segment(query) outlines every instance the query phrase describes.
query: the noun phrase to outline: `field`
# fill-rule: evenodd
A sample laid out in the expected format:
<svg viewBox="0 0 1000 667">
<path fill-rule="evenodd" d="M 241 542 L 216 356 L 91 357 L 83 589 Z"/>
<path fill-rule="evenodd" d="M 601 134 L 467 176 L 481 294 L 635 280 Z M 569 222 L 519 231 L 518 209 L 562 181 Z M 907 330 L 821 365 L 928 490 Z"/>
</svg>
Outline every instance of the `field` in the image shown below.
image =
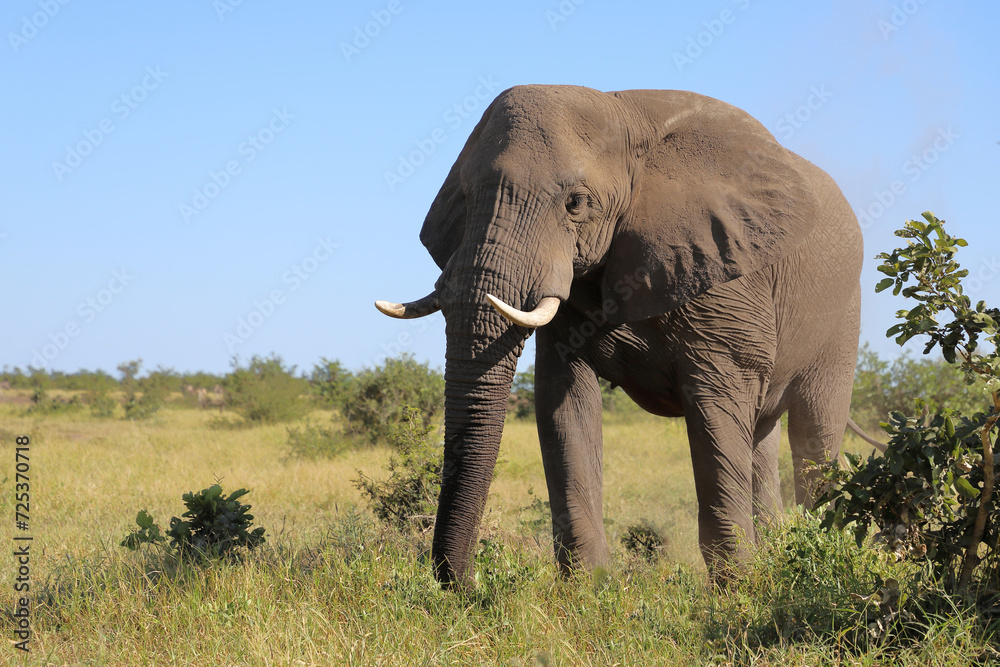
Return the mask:
<svg viewBox="0 0 1000 667">
<path fill-rule="evenodd" d="M 965 665 L 984 655 L 983 640 L 966 617 L 938 621 L 917 641 L 888 640 L 869 624 L 885 617 L 887 607 L 867 597 L 904 567 L 871 550 L 857 550 L 846 536 L 822 537 L 813 523 L 790 511 L 784 530 L 748 569 L 746 581 L 722 591 L 709 588 L 697 546 L 696 505 L 683 423 L 632 412 L 610 415 L 605 424 L 605 513 L 616 562 L 610 571 L 559 579 L 552 563 L 541 461 L 533 422 L 509 419 L 481 537 L 477 591 L 463 594 L 444 592 L 433 582 L 428 561 L 430 534 L 405 534 L 377 525 L 352 482 L 360 471 L 379 478 L 390 453 L 384 446 L 359 449 L 326 460 L 289 459 L 284 425 L 237 429 L 215 426 L 218 411 L 168 407 L 146 422 L 94 418 L 84 411 L 34 418 L 22 404 L 0 404 L 4 460 L 1 466 L 4 552 L 14 545 L 14 437 L 30 436 L 30 579 L 32 600 L 30 655 L 5 646 L 0 663 L 50 665 L 424 665 L 455 664 L 567 665 L 736 664 L 785 665 L 856 664 Z M 218 483 L 228 492 L 245 486 L 257 525 L 267 529 L 267 543 L 241 562 L 202 567 L 175 563 L 154 548 L 132 553 L 118 545 L 143 507 L 164 527 L 182 512 L 181 495 Z M 668 538 L 659 558 L 648 560 L 626 551 L 619 540 L 627 526 L 646 521 Z M 5 638 L 13 645 L 16 559 L 0 557 Z M 786 444 L 781 469 L 785 488 L 791 478 Z M 866 446 L 849 438 L 845 447 L 859 451 Z M 330 420 L 329 413 L 316 411 L 312 420 Z"/>
</svg>

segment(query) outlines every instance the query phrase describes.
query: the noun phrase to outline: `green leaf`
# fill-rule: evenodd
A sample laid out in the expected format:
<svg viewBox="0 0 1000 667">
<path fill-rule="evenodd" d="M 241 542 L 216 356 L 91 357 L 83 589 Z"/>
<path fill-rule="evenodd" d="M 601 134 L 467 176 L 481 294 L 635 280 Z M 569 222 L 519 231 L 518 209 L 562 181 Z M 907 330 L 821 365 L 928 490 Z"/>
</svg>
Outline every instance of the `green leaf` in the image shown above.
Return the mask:
<svg viewBox="0 0 1000 667">
<path fill-rule="evenodd" d="M 966 498 L 973 499 L 977 498 L 979 495 L 979 490 L 973 487 L 971 483 L 965 477 L 959 477 L 954 480 L 954 485 L 957 491 Z"/>
<path fill-rule="evenodd" d="M 892 286 L 895 282 L 894 278 L 889 277 L 882 280 L 877 284 L 875 290 L 877 293 L 885 290 Z"/>
<path fill-rule="evenodd" d="M 136 523 L 140 528 L 147 529 L 151 528 L 154 524 L 154 520 L 148 513 L 144 508 L 137 513 L 136 519 Z"/>
<path fill-rule="evenodd" d="M 941 351 L 944 358 L 946 362 L 950 364 L 954 364 L 956 360 L 956 355 L 954 346 L 942 346 Z"/>
</svg>

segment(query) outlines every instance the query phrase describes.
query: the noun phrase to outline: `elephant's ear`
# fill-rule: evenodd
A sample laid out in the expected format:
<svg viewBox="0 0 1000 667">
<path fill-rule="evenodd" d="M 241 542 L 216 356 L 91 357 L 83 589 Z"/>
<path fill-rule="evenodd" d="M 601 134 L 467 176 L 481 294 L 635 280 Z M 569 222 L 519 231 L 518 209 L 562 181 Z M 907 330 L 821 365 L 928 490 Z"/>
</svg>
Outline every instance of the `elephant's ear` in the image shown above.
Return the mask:
<svg viewBox="0 0 1000 667">
<path fill-rule="evenodd" d="M 630 208 L 619 222 L 606 261 L 603 282 L 604 298 L 617 304 L 613 319 L 624 322 L 652 317 L 675 309 L 714 286 L 765 267 L 791 252 L 810 231 L 817 215 L 816 197 L 802 169 L 804 161 L 782 147 L 762 125 L 740 109 L 714 99 L 681 91 L 626 91 L 613 94 L 641 120 L 631 151 L 633 160 L 633 196 Z"/>
<path fill-rule="evenodd" d="M 427 213 L 420 234 L 420 240 L 442 271 L 463 240 L 466 226 L 466 199 L 461 182 L 461 170 L 478 141 L 496 103 L 495 100 L 487 109 L 467 140 Z"/>
</svg>

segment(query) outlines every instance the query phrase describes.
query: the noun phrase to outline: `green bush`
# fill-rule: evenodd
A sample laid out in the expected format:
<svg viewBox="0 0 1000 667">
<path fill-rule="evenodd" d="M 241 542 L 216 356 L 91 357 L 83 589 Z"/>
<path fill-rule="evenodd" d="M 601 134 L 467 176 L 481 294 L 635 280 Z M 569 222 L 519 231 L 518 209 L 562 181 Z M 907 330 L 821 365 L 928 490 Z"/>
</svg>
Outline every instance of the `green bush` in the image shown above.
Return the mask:
<svg viewBox="0 0 1000 667">
<path fill-rule="evenodd" d="M 249 492 L 241 488 L 228 496 L 223 495 L 221 486 L 216 484 L 197 493 L 185 493 L 182 498 L 187 510 L 182 515 L 183 519 L 171 517 L 170 527 L 165 536 L 146 510 L 139 510 L 136 519 L 138 529 L 125 536 L 120 545 L 135 551 L 141 544 L 155 544 L 164 545 L 169 537 L 169 548 L 181 559 L 204 558 L 237 557 L 240 549 L 252 550 L 265 542 L 265 529 L 261 527 L 250 530 L 254 517 L 249 513 L 251 506 L 237 501 Z"/>
<path fill-rule="evenodd" d="M 666 544 L 666 540 L 661 531 L 648 521 L 644 521 L 628 526 L 621 538 L 621 542 L 627 552 L 641 557 L 649 561 L 657 560 Z"/>
<path fill-rule="evenodd" d="M 143 420 L 152 417 L 164 404 L 168 390 L 162 377 L 153 374 L 140 380 L 137 376 L 142 364 L 142 360 L 139 359 L 119 364 L 117 368 L 122 376 L 121 385 L 124 396 L 124 402 L 125 418 L 129 420 Z"/>
<path fill-rule="evenodd" d="M 87 392 L 87 401 L 91 415 L 97 418 L 110 418 L 114 417 L 118 403 L 115 399 L 111 397 L 107 390 L 102 387 Z"/>
<path fill-rule="evenodd" d="M 254 355 L 247 367 L 242 367 L 235 357 L 232 362 L 233 370 L 223 380 L 226 406 L 250 424 L 268 424 L 294 420 L 304 414 L 309 404 L 300 398 L 309 389 L 306 380 L 294 376 L 295 367 L 285 368 L 281 358 L 275 354 L 265 358 Z"/>
<path fill-rule="evenodd" d="M 334 429 L 325 427 L 308 421 L 303 427 L 288 427 L 286 442 L 289 458 L 312 459 L 333 457 L 347 450 L 351 444 L 341 433 Z"/>
<path fill-rule="evenodd" d="M 911 596 L 915 590 L 910 575 L 914 568 L 877 549 L 857 546 L 847 533 L 824 529 L 815 515 L 790 515 L 770 526 L 760 526 L 759 548 L 742 573 L 731 585 L 731 591 L 710 622 L 706 640 L 728 645 L 733 664 L 754 664 L 753 655 L 759 648 L 795 642 L 833 641 L 847 655 L 864 652 L 878 645 L 906 644 L 908 632 L 918 637 L 922 634 L 912 615 Z"/>
<path fill-rule="evenodd" d="M 373 512 L 380 521 L 400 529 L 416 528 L 426 529 L 433 525 L 440 490 L 443 460 L 443 448 L 437 436 L 435 427 L 425 422 L 419 410 L 406 407 L 402 422 L 393 427 L 389 435 L 389 441 L 395 451 L 386 467 L 390 477 L 383 481 L 378 481 L 358 471 L 359 477 L 352 482 L 371 503 Z"/>
<path fill-rule="evenodd" d="M 939 346 L 946 363 L 958 364 L 969 382 L 981 381 L 980 410 L 968 417 L 948 408 L 915 418 L 894 411 L 885 426 L 891 440 L 883 457 L 870 456 L 863 465 L 859 457 L 850 457 L 846 470 L 834 464 L 823 473 L 828 487 L 816 504 L 824 510 L 824 526 L 852 526 L 859 544 L 874 528 L 882 542 L 901 555 L 928 562 L 946 590 L 966 589 L 977 571 L 986 591 L 1000 585 L 1000 511 L 992 500 L 996 460 L 992 447 L 1000 414 L 1000 311 L 980 301 L 975 307 L 963 292 L 960 280 L 968 275 L 952 258 L 966 242 L 946 234 L 942 221 L 928 212 L 923 215 L 925 222 L 911 220 L 895 234 L 909 240 L 906 247 L 878 255 L 882 262 L 878 269 L 887 276 L 876 287 L 877 292 L 893 287 L 893 293 L 918 302 L 913 308 L 896 313 L 900 321 L 886 332 L 901 345 L 917 335 L 928 337 L 924 354 Z M 992 351 L 978 344 L 983 337 Z"/>
<path fill-rule="evenodd" d="M 528 367 L 526 371 L 520 373 L 516 373 L 512 384 L 512 388 L 508 403 L 508 413 L 519 419 L 533 419 L 535 414 L 534 381 L 535 383 L 534 365 Z"/>
<path fill-rule="evenodd" d="M 32 403 L 27 412 L 34 415 L 48 415 L 62 413 L 74 412 L 80 409 L 82 405 L 78 396 L 71 397 L 68 401 L 63 399 L 50 397 L 44 388 L 38 386 L 33 393 L 30 399 Z"/>
<path fill-rule="evenodd" d="M 350 389 L 354 374 L 344 368 L 339 361 L 323 358 L 320 363 L 315 365 L 309 379 L 309 384 L 315 399 L 324 406 L 334 408 L 339 407 Z"/>
<path fill-rule="evenodd" d="M 386 360 L 384 364 L 373 369 L 366 368 L 356 375 L 341 400 L 340 410 L 344 423 L 344 431 L 346 435 L 364 438 L 373 443 L 386 440 L 397 424 L 403 421 L 408 407 L 420 412 L 423 422 L 430 423 L 444 410 L 444 378 L 439 372 L 429 369 L 428 365 L 416 362 L 411 355 L 404 355 L 398 358 Z"/>
</svg>

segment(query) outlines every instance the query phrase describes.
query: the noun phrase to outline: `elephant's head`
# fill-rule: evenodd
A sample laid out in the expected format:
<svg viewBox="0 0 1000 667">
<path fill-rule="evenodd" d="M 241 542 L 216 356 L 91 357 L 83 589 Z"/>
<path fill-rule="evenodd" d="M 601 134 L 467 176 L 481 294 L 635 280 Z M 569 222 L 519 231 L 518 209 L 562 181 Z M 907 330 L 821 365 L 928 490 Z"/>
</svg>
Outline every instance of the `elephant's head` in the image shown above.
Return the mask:
<svg viewBox="0 0 1000 667">
<path fill-rule="evenodd" d="M 532 328 L 545 325 L 569 296 L 573 280 L 600 281 L 608 320 L 622 322 L 646 318 L 674 309 L 716 284 L 764 267 L 789 251 L 808 231 L 810 195 L 791 155 L 756 121 L 742 111 L 711 98 L 681 91 L 631 91 L 608 93 L 571 86 L 518 86 L 499 94 L 474 129 L 429 210 L 419 237 L 443 271 L 432 294 L 410 304 L 377 303 L 382 312 L 397 317 L 416 317 L 443 310 L 447 335 L 446 374 L 445 465 L 433 549 L 437 577 L 446 584 L 470 579 L 471 559 L 498 451 L 508 396 L 518 357 Z"/>
</svg>

